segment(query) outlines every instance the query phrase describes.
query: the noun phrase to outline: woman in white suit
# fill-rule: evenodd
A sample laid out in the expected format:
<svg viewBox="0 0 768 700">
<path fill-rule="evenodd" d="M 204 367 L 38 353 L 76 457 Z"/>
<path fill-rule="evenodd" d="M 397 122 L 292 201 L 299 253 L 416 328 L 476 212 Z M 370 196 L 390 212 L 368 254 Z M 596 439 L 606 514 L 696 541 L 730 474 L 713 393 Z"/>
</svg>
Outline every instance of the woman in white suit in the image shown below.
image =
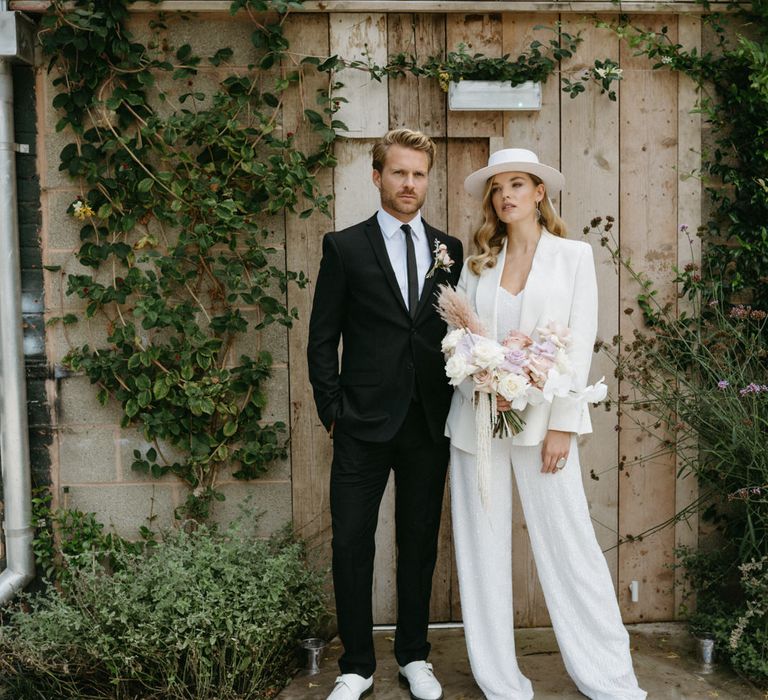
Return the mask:
<svg viewBox="0 0 768 700">
<path fill-rule="evenodd" d="M 512 579 L 512 471 L 517 483 L 539 577 L 566 669 L 583 694 L 594 700 L 643 699 L 647 694 L 638 687 L 609 570 L 595 537 L 584 492 L 575 435 L 592 432 L 587 405 L 561 397 L 523 410 L 524 429 L 512 438 L 493 438 L 484 499 L 478 488 L 475 413 L 471 378 L 456 389 L 445 429 L 451 441 L 451 480 L 453 526 L 465 630 L 471 666 L 476 680 L 488 700 L 527 700 L 533 697 L 532 685 L 517 666 L 514 650 Z M 574 371 L 573 390 L 586 388 L 597 327 L 597 290 L 592 252 L 588 243 L 565 239 L 565 226 L 554 210 L 548 196 L 562 189 L 565 180 L 560 172 L 539 162 L 536 154 L 524 149 L 506 149 L 492 153 L 487 166 L 470 175 L 464 183 L 468 193 L 482 202 L 484 221 L 474 236 L 476 255 L 465 263 L 458 286 L 477 313 L 487 334 L 501 341 L 512 328 L 535 337 L 536 327 L 553 321 L 570 328 L 572 338 L 568 356 Z M 499 411 L 510 407 L 499 395 Z"/>
</svg>

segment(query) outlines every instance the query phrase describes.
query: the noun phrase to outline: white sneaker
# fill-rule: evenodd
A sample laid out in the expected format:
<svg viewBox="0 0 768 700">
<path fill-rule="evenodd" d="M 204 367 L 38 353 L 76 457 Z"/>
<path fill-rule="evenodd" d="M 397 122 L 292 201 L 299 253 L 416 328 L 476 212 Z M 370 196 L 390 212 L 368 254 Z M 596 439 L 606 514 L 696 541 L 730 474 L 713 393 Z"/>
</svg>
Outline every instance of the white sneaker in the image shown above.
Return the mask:
<svg viewBox="0 0 768 700">
<path fill-rule="evenodd" d="M 412 700 L 442 700 L 443 696 L 442 687 L 433 674 L 433 666 L 425 661 L 421 660 L 412 662 L 403 667 L 399 667 L 399 678 L 400 684 L 408 689 Z"/>
<path fill-rule="evenodd" d="M 370 694 L 373 689 L 373 677 L 365 678 L 357 674 L 350 673 L 341 675 L 336 678 L 334 688 L 326 700 L 358 700 Z"/>
</svg>

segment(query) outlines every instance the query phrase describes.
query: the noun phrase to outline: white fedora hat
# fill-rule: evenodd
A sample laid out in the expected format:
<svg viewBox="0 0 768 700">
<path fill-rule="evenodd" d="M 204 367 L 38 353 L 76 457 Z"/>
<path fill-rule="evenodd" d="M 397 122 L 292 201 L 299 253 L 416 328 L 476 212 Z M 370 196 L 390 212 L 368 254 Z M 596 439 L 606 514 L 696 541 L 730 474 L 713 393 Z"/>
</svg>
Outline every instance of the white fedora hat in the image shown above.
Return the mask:
<svg viewBox="0 0 768 700">
<path fill-rule="evenodd" d="M 518 148 L 510 148 L 497 151 L 490 155 L 487 166 L 472 173 L 465 179 L 464 184 L 465 191 L 473 197 L 478 199 L 482 199 L 487 180 L 497 174 L 505 172 L 523 172 L 535 175 L 544 182 L 548 194 L 551 198 L 564 188 L 565 183 L 563 174 L 556 169 L 540 163 L 536 154 L 530 150 Z"/>
</svg>

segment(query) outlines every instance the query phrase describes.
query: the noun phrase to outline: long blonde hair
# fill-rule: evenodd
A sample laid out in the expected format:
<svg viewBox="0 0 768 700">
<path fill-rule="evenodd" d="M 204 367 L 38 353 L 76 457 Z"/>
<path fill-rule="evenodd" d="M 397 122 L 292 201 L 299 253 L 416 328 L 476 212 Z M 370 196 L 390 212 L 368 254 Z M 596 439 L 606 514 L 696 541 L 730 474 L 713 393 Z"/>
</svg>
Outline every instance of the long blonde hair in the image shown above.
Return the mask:
<svg viewBox="0 0 768 700">
<path fill-rule="evenodd" d="M 484 220 L 473 236 L 474 246 L 477 252 L 472 256 L 468 258 L 467 262 L 472 272 L 478 275 L 486 268 L 494 268 L 507 235 L 506 225 L 499 220 L 492 203 L 492 189 L 493 177 L 487 181 L 483 195 L 482 204 Z M 558 215 L 552 206 L 545 190 L 545 196 L 539 204 L 540 218 L 541 225 L 553 234 L 564 238 L 567 234 L 567 228 L 565 223 Z M 530 173 L 526 173 L 531 179 L 535 185 L 544 184 L 540 178 Z"/>
</svg>

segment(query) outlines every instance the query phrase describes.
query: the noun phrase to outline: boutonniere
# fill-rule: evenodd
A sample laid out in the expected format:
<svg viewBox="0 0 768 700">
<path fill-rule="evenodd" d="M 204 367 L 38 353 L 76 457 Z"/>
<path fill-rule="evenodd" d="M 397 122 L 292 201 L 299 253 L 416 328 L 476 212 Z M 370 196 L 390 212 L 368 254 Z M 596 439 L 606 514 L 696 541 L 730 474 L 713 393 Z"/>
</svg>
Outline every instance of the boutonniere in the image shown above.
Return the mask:
<svg viewBox="0 0 768 700">
<path fill-rule="evenodd" d="M 442 269 L 449 273 L 454 262 L 448 253 L 448 250 L 446 244 L 442 243 L 437 239 L 435 239 L 433 253 L 434 258 L 432 266 L 426 275 L 426 279 L 433 276 L 437 270 Z"/>
</svg>

